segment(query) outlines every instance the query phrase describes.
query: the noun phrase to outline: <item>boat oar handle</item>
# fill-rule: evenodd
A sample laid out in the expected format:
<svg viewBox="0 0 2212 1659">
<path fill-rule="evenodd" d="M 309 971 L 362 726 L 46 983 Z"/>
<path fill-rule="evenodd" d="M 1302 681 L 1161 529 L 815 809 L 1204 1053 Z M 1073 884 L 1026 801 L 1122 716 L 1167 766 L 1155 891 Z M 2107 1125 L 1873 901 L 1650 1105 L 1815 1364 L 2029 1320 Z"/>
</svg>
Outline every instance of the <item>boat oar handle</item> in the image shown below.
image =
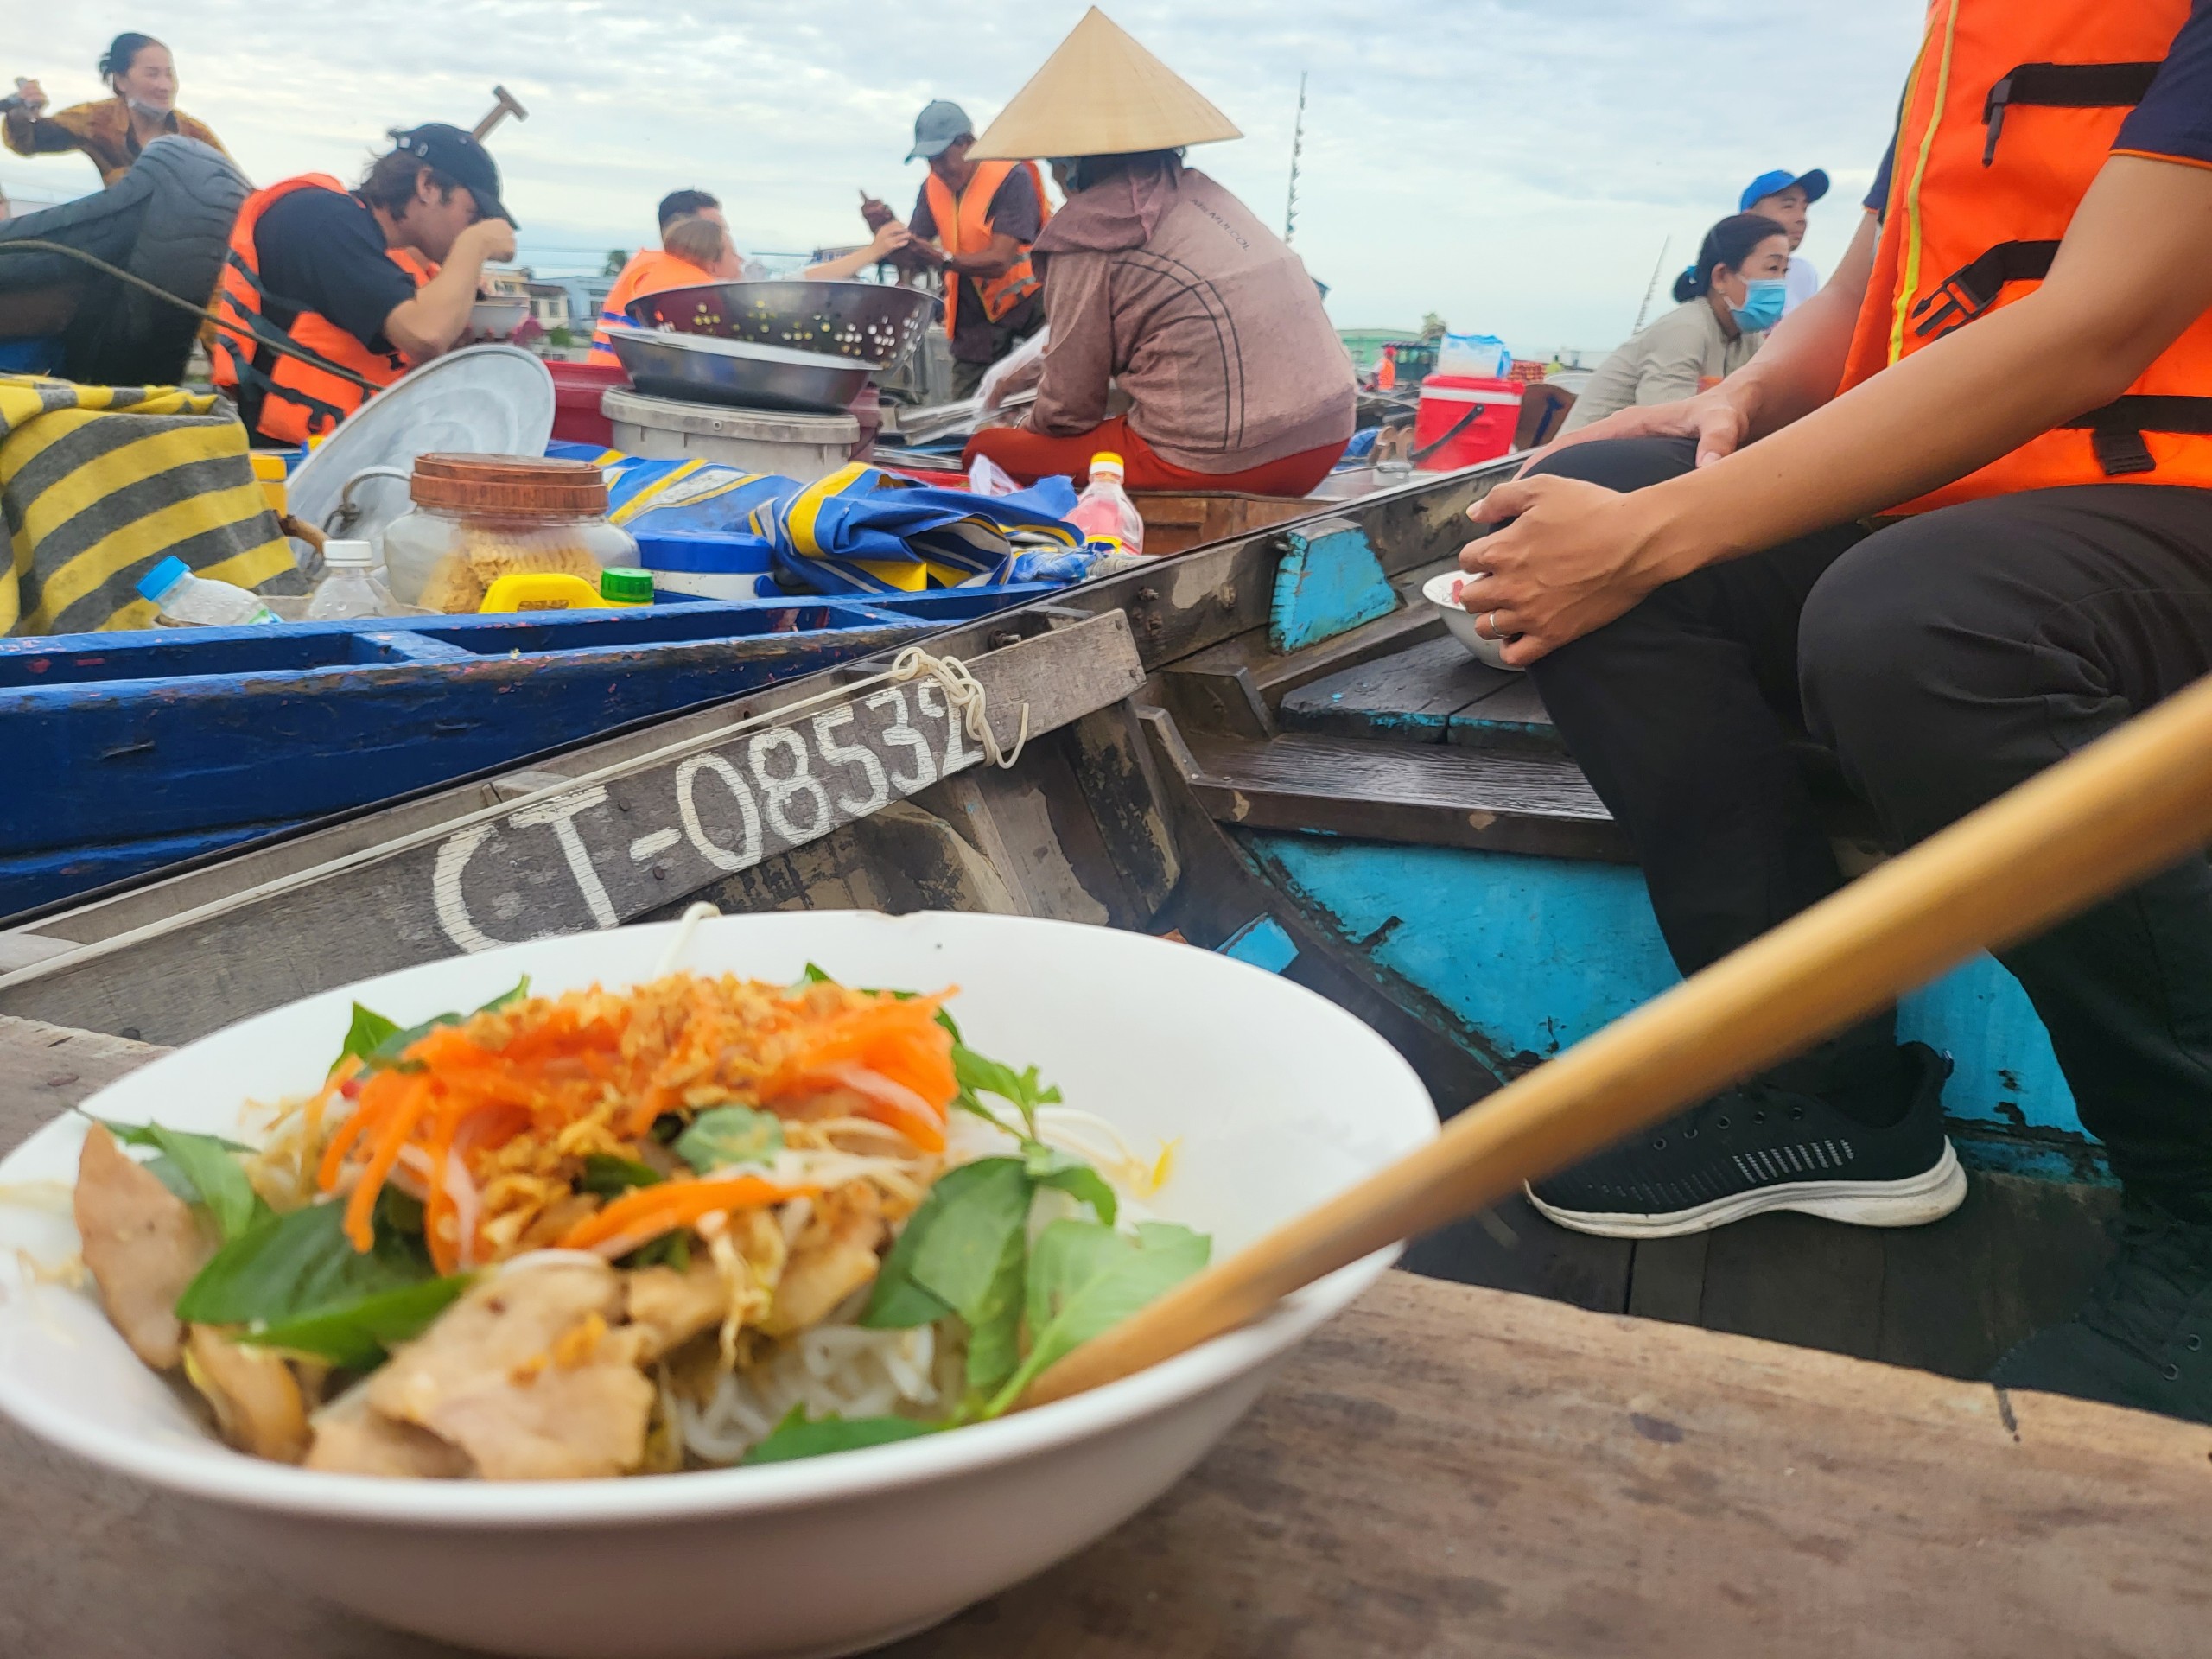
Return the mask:
<svg viewBox="0 0 2212 1659">
<path fill-rule="evenodd" d="M 2025 938 L 2202 849 L 2212 835 L 2212 677 L 2209 677 L 1600 1031 L 1455 1118 L 1434 1141 L 1205 1271 L 1040 1375 L 1024 1403 L 1057 1399 L 1128 1376 L 1262 1315 L 1279 1300 L 1380 1249 L 1467 1215 L 1836 1033 L 1973 955 Z"/>
</svg>

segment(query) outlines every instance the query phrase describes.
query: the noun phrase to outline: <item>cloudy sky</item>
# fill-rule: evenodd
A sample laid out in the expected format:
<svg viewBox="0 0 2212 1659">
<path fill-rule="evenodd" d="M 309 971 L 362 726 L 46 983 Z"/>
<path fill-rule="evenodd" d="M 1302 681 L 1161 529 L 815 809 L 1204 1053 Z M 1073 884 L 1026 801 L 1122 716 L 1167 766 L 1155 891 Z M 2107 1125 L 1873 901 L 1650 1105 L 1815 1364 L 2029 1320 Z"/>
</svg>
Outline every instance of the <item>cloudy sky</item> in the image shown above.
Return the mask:
<svg viewBox="0 0 2212 1659">
<path fill-rule="evenodd" d="M 1193 156 L 1274 224 L 1282 219 L 1300 73 L 1310 75 L 1295 239 L 1342 326 L 1407 326 L 1434 309 L 1458 328 L 1497 332 L 1525 354 L 1613 345 L 1629 331 L 1663 242 L 1676 270 L 1750 178 L 1772 166 L 1829 168 L 1838 189 L 1815 213 L 1806 252 L 1825 269 L 1848 238 L 1915 46 L 1920 0 L 1369 0 L 1360 3 L 1118 0 L 1109 14 L 1221 106 L 1248 136 Z M 860 240 L 859 187 L 908 210 L 923 169 L 900 164 L 919 105 L 948 96 L 984 124 L 1082 15 L 1079 0 L 289 0 L 273 12 L 269 0 L 74 0 L 22 28 L 33 0 L 7 0 L 0 77 L 37 76 L 57 105 L 99 94 L 91 66 L 116 30 L 157 32 L 176 51 L 187 110 L 210 123 L 257 182 L 313 169 L 356 176 L 391 125 L 437 118 L 472 125 L 502 81 L 532 112 L 493 141 L 529 259 L 543 270 L 596 268 L 599 251 L 651 236 L 652 204 L 667 188 L 694 184 L 716 191 L 748 250 L 797 251 Z M 86 161 L 0 155 L 0 179 L 22 210 L 92 186 Z"/>
</svg>

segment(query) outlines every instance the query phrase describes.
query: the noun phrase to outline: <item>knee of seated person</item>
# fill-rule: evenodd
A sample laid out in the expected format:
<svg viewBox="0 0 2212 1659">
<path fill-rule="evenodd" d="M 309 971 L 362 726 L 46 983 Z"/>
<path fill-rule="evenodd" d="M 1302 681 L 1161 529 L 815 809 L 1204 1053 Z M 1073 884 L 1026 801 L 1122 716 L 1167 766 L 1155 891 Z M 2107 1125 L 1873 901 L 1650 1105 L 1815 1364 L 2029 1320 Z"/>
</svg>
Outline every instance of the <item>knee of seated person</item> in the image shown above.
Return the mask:
<svg viewBox="0 0 2212 1659">
<path fill-rule="evenodd" d="M 1541 456 L 1529 468 L 1529 476 L 1551 475 L 1588 481 L 1618 491 L 1632 491 L 1685 474 L 1695 469 L 1695 440 L 1688 438 L 1652 437 L 1599 439 L 1558 448 Z"/>
<path fill-rule="evenodd" d="M 1913 582 L 1904 579 L 1916 556 L 1904 536 L 1891 543 L 1894 531 L 1884 532 L 1845 553 L 1814 585 L 1800 615 L 1798 652 L 1801 694 L 1808 726 L 1814 736 L 1833 746 L 1862 741 L 1908 719 L 1931 690 L 1927 671 L 1937 654 L 1932 648 L 1929 616 Z"/>
</svg>

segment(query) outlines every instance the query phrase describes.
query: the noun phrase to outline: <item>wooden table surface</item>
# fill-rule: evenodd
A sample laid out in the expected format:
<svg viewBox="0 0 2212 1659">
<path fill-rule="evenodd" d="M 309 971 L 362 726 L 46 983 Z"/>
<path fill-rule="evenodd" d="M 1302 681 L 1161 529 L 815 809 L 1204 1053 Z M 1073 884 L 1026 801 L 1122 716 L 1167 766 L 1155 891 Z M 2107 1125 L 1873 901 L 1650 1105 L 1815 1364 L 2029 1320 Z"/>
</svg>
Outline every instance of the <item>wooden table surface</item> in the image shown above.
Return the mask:
<svg viewBox="0 0 2212 1659">
<path fill-rule="evenodd" d="M 1589 1313 L 1552 1302 L 1394 1274 L 1296 1354 L 1255 1411 L 1179 1488 L 1090 1550 L 891 1653 L 906 1659 L 1406 1659 L 1431 1655 L 1661 1659 L 1766 1655 L 2177 1656 L 2212 1652 L 2212 1429 L 1675 1325 Z M 214 1552 L 185 1504 L 82 1465 L 0 1424 L 0 1655 L 24 1659 L 435 1659 L 454 1650 L 381 1630 Z M 156 1051 L 113 1039 L 0 1019 L 0 1149 Z"/>
</svg>

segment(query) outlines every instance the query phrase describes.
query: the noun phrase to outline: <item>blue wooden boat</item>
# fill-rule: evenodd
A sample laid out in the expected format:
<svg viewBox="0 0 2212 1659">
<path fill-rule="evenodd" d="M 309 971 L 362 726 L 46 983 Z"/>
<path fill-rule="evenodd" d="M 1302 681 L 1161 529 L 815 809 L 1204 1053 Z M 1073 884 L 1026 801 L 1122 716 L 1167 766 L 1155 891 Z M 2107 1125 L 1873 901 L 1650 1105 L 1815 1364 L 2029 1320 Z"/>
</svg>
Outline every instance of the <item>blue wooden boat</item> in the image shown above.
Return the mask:
<svg viewBox="0 0 2212 1659">
<path fill-rule="evenodd" d="M 1049 591 L 1043 584 L 881 597 L 677 602 L 627 612 L 582 611 L 35 637 L 0 641 L 0 715 L 10 734 L 9 783 L 0 798 L 0 915 L 28 911 L 178 861 L 524 758 L 634 721 L 803 675 Z"/>
</svg>

